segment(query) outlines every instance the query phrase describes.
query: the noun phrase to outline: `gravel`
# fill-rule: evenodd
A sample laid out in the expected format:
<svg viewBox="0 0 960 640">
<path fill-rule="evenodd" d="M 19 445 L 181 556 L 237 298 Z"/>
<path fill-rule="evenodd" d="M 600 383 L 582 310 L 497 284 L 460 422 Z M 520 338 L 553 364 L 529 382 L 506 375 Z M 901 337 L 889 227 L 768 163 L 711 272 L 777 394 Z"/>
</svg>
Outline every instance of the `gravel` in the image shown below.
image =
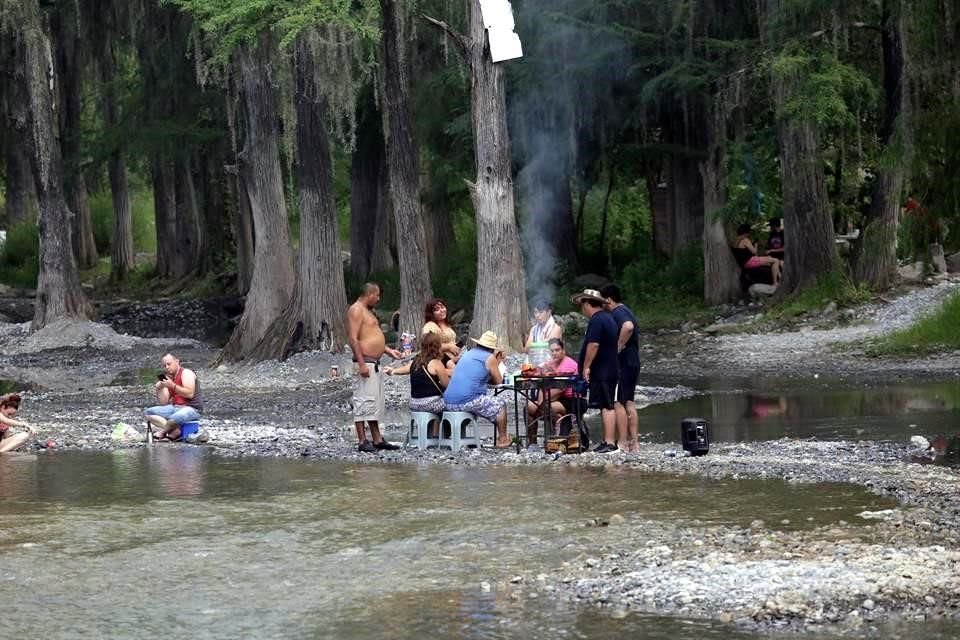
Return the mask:
<svg viewBox="0 0 960 640">
<path fill-rule="evenodd" d="M 867 381 L 894 380 L 904 377 L 954 377 L 960 369 L 960 351 L 920 359 L 868 357 L 858 343 L 885 335 L 909 326 L 921 316 L 938 308 L 948 296 L 960 290 L 960 280 L 948 279 L 929 286 L 911 290 L 889 300 L 877 300 L 857 308 L 837 310 L 836 305 L 825 301 L 825 311 L 809 315 L 783 328 L 763 319 L 763 307 L 755 303 L 751 306 L 728 309 L 729 316 L 708 327 L 689 327 L 687 331 L 670 330 L 649 338 L 645 347 L 647 356 L 642 363 L 645 374 L 665 374 L 683 377 L 710 376 L 717 377 L 767 374 L 803 378 L 812 374 L 861 379 Z"/>
<path fill-rule="evenodd" d="M 415 450 L 362 454 L 357 451 L 349 409 L 351 365 L 347 356 L 315 352 L 298 354 L 285 361 L 206 368 L 217 352 L 203 343 L 183 338 L 142 338 L 117 333 L 104 325 L 83 323 L 28 335 L 25 324 L 0 324 L 0 376 L 35 388 L 27 391 L 23 416 L 40 427 L 39 443 L 51 439 L 59 449 L 92 451 L 145 446 L 139 440 L 112 441 L 113 424 L 122 421 L 142 431 L 141 408 L 151 401 L 146 382 L 140 382 L 139 371 L 157 367 L 161 355 L 171 350 L 198 371 L 208 404 L 203 421 L 213 453 L 224 456 L 280 456 L 367 463 L 571 466 L 649 474 L 686 474 L 706 478 L 757 478 L 794 483 L 840 482 L 858 485 L 897 501 L 897 508 L 861 516 L 867 524 L 833 526 L 797 531 L 758 521 L 747 527 L 651 521 L 611 512 L 592 522 L 569 523 L 589 543 L 569 547 L 560 566 L 550 573 L 504 575 L 496 586 L 521 599 L 548 591 L 558 598 L 607 609 L 616 617 L 632 611 L 717 619 L 756 629 L 835 630 L 862 636 L 876 623 L 896 619 L 917 620 L 960 616 L 960 474 L 956 469 L 911 463 L 921 452 L 908 443 L 799 440 L 712 444 L 709 455 L 698 457 L 677 456 L 678 443 L 641 444 L 639 454 L 553 456 L 538 452 Z M 784 367 L 783 352 L 791 361 L 784 376 L 807 375 L 813 366 L 829 373 L 872 372 L 875 377 L 891 376 L 924 364 L 843 356 L 843 363 L 828 347 L 895 330 L 957 289 L 953 282 L 908 293 L 889 304 L 873 304 L 856 311 L 856 325 L 822 328 L 810 326 L 774 334 L 741 334 L 712 337 L 696 331 L 663 334 L 649 353 L 668 353 L 645 363 L 647 371 L 744 375 Z M 402 433 L 409 379 L 397 377 L 386 379 L 389 433 Z M 689 386 L 642 387 L 639 404 L 669 402 L 698 392 Z M 341 377 L 329 377 L 332 364 L 340 366 Z"/>
</svg>

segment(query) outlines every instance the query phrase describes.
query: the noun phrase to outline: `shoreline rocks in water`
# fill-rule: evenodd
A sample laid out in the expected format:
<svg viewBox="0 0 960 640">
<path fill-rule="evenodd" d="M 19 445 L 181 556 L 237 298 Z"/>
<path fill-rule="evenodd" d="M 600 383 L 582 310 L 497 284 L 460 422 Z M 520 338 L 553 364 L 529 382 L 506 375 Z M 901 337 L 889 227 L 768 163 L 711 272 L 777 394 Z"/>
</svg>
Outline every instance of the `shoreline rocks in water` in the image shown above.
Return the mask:
<svg viewBox="0 0 960 640">
<path fill-rule="evenodd" d="M 960 475 L 956 469 L 907 462 L 918 450 L 907 443 L 826 441 L 789 439 L 746 443 L 714 442 L 707 457 L 671 457 L 665 453 L 679 444 L 641 444 L 640 454 L 554 456 L 525 452 L 406 450 L 368 454 L 357 453 L 349 404 L 349 355 L 299 353 L 286 361 L 205 369 L 216 351 L 193 340 L 122 336 L 89 326 L 80 345 L 57 339 L 76 329 L 66 327 L 40 342 L 21 325 L 0 324 L 0 378 L 36 384 L 44 389 L 27 392 L 23 417 L 41 428 L 37 441 L 56 440 L 58 449 L 92 451 L 145 446 L 111 441 L 112 426 L 120 421 L 142 428 L 141 409 L 152 402 L 147 383 L 136 384 L 138 370 L 157 367 L 162 354 L 171 350 L 200 374 L 208 404 L 203 426 L 211 436 L 210 452 L 224 456 L 280 456 L 372 464 L 529 465 L 569 466 L 641 474 L 690 474 L 710 480 L 749 478 L 808 483 L 850 483 L 895 500 L 900 506 L 853 528 L 841 522 L 807 531 L 791 531 L 775 523 L 741 527 L 644 520 L 605 511 L 599 500 L 597 519 L 610 526 L 584 526 L 591 544 L 570 548 L 555 572 L 505 577 L 502 588 L 519 595 L 548 591 L 555 597 L 608 609 L 613 616 L 635 611 L 717 619 L 750 627 L 807 630 L 828 627 L 856 634 L 883 620 L 958 617 L 960 597 Z M 767 336 L 739 334 L 715 338 L 667 333 L 658 344 L 662 358 L 647 358 L 645 372 L 694 378 L 704 372 L 748 376 L 780 366 L 779 375 L 785 382 L 817 372 L 868 377 L 873 381 L 895 380 L 902 375 L 955 377 L 957 354 L 944 356 L 932 375 L 921 361 L 891 361 L 834 355 L 828 345 L 901 325 L 904 308 L 882 310 L 864 313 L 867 324 L 856 329 L 804 329 Z M 386 382 L 392 424 L 403 424 L 408 382 L 404 377 Z M 692 389 L 649 387 L 641 403 L 669 402 L 698 392 Z M 906 303 L 918 308 L 949 293 L 947 285 L 922 290 Z M 338 364 L 343 377 L 329 378 L 330 364 Z"/>
</svg>

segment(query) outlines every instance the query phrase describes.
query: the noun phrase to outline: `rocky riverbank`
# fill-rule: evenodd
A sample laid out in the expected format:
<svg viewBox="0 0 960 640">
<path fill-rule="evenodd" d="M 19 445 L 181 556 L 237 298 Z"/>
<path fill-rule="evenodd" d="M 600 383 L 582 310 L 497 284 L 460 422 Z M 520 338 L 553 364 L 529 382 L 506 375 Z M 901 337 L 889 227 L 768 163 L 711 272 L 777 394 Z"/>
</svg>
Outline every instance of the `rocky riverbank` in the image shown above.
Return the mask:
<svg viewBox="0 0 960 640">
<path fill-rule="evenodd" d="M 918 358 L 869 357 L 862 347 L 862 342 L 908 327 L 924 314 L 939 307 L 946 298 L 960 291 L 960 278 L 951 275 L 930 286 L 914 287 L 855 308 L 839 309 L 835 303 L 825 300 L 823 308 L 783 325 L 766 319 L 762 305 L 755 303 L 746 306 L 724 307 L 710 325 L 701 326 L 688 323 L 681 328 L 661 331 L 647 340 L 642 365 L 644 373 L 680 377 L 723 377 L 754 378 L 775 376 L 789 379 L 816 376 L 847 379 L 876 383 L 904 379 L 954 378 L 960 371 L 960 352 L 956 351 Z"/>
<path fill-rule="evenodd" d="M 139 410 L 152 401 L 148 389 L 161 354 L 171 350 L 199 372 L 208 405 L 203 424 L 211 436 L 210 452 L 226 456 L 282 456 L 376 464 L 523 465 L 587 467 L 603 472 L 697 475 L 708 481 L 759 477 L 778 482 L 839 482 L 862 486 L 893 501 L 890 511 L 863 514 L 868 524 L 837 522 L 825 527 L 796 530 L 785 523 L 754 522 L 749 528 L 643 520 L 614 512 L 599 500 L 594 520 L 570 523 L 564 536 L 582 539 L 563 551 L 564 563 L 551 573 L 505 575 L 497 586 L 520 600 L 549 594 L 608 610 L 614 617 L 637 611 L 720 619 L 751 628 L 839 629 L 848 634 L 869 635 L 872 626 L 889 619 L 921 620 L 960 616 L 960 477 L 956 469 L 911 463 L 914 452 L 906 442 L 829 442 L 791 439 L 744 443 L 714 443 L 707 457 L 677 456 L 678 443 L 642 444 L 640 454 L 550 456 L 539 452 L 403 450 L 370 455 L 358 453 L 349 412 L 350 376 L 330 377 L 331 364 L 350 372 L 347 356 L 304 352 L 282 363 L 206 368 L 217 352 L 205 343 L 185 338 L 143 338 L 119 334 L 104 325 L 63 323 L 29 335 L 25 324 L 0 324 L 0 380 L 27 390 L 23 417 L 39 426 L 38 455 L 48 439 L 60 449 L 85 451 L 144 446 L 143 442 L 112 440 L 113 425 L 121 421 L 143 430 Z M 870 359 L 845 351 L 841 359 L 829 346 L 896 329 L 956 289 L 949 282 L 859 309 L 844 326 L 818 321 L 781 333 L 712 335 L 695 328 L 656 337 L 645 363 L 646 373 L 695 379 L 701 375 L 749 376 L 775 370 L 787 380 L 816 374 L 892 380 L 905 373 L 954 377 L 958 354 L 945 355 L 931 374 L 925 361 L 899 362 Z M 394 440 L 402 438 L 407 378 L 388 378 L 388 432 Z M 695 387 L 642 387 L 643 403 L 669 402 L 698 391 Z M 745 317 L 759 310 L 747 308 L 737 311 Z"/>
</svg>

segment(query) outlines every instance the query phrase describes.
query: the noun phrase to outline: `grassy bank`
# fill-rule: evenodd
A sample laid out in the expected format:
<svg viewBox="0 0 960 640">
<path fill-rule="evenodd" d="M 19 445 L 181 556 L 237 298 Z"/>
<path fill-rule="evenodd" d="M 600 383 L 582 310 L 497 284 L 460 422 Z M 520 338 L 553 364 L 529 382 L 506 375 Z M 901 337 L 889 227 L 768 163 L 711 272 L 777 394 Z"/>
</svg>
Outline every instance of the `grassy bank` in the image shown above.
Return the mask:
<svg viewBox="0 0 960 640">
<path fill-rule="evenodd" d="M 947 299 L 942 307 L 923 317 L 911 327 L 870 342 L 867 346 L 867 353 L 878 356 L 885 355 L 923 355 L 943 351 L 949 351 L 960 349 L 960 294 L 954 294 Z"/>
</svg>

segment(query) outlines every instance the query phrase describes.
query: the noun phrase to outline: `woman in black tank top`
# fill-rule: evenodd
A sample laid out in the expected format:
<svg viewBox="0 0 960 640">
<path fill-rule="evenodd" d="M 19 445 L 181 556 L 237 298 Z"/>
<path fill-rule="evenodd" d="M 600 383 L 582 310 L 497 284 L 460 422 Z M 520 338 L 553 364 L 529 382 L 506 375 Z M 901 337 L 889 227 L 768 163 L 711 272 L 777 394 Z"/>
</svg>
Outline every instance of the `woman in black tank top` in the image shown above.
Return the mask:
<svg viewBox="0 0 960 640">
<path fill-rule="evenodd" d="M 388 367 L 383 370 L 388 375 L 410 375 L 411 396 L 410 401 L 410 411 L 427 412 L 437 414 L 442 413 L 444 406 L 442 397 L 443 391 L 449 382 L 449 371 L 441 361 L 441 340 L 439 335 L 432 333 L 428 333 L 421 336 L 420 350 L 412 362 L 395 369 Z"/>
</svg>

